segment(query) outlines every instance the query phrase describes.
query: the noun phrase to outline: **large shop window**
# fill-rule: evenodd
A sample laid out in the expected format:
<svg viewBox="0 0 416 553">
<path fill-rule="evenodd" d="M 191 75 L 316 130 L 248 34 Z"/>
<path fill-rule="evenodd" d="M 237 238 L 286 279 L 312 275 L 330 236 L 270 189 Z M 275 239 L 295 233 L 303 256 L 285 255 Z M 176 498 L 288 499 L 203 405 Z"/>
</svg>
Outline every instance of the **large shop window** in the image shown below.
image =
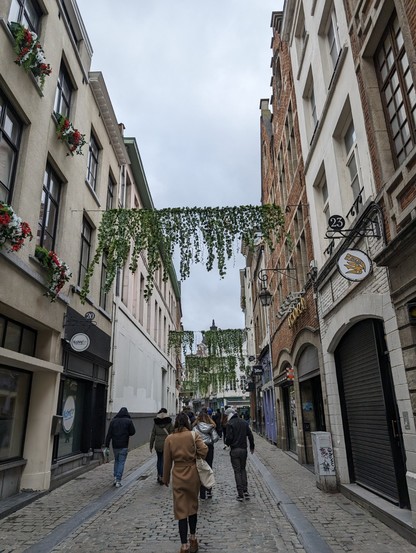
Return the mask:
<svg viewBox="0 0 416 553">
<path fill-rule="evenodd" d="M 22 457 L 29 396 L 31 378 L 31 374 L 24 372 L 10 369 L 0 365 L 0 462 L 15 458 Z"/>
<path fill-rule="evenodd" d="M 62 411 L 63 420 L 62 429 L 59 436 L 58 451 L 58 457 L 62 457 L 82 451 L 82 438 L 84 418 L 84 411 L 87 383 L 78 380 L 70 379 L 66 379 L 63 386 Z"/>
</svg>

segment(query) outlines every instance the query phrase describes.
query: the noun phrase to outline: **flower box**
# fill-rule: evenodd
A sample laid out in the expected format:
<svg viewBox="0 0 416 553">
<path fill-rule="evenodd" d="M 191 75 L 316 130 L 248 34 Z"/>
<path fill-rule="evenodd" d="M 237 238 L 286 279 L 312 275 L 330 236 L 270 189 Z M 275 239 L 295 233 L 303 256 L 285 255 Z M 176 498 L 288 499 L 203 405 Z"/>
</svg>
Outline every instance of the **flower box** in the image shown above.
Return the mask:
<svg viewBox="0 0 416 553">
<path fill-rule="evenodd" d="M 15 45 L 14 50 L 17 55 L 15 63 L 24 68 L 27 72 L 31 71 L 34 76 L 37 80 L 41 90 L 43 89 L 45 81 L 45 77 L 50 75 L 52 70 L 50 66 L 46 61 L 44 52 L 36 34 L 15 21 L 10 24 L 10 29 L 15 41 Z"/>
<path fill-rule="evenodd" d="M 20 250 L 26 239 L 32 240 L 33 236 L 29 225 L 16 215 L 12 207 L 5 203 L 0 202 L 0 250 L 7 245 L 9 247 L 8 251 L 16 252 Z"/>
<path fill-rule="evenodd" d="M 65 284 L 65 283 L 69 281 L 72 275 L 67 264 L 60 259 L 58 257 L 54 251 L 50 251 L 41 246 L 36 246 L 35 251 L 35 256 L 43 267 L 47 270 L 48 276 L 48 289 L 44 296 L 50 297 L 52 302 L 55 301 L 59 293 Z"/>
<path fill-rule="evenodd" d="M 61 114 L 55 113 L 55 117 L 57 121 L 56 131 L 58 139 L 67 144 L 70 150 L 67 156 L 74 156 L 74 153 L 78 155 L 83 155 L 82 148 L 86 144 L 85 138 L 85 134 L 81 134 L 78 129 L 75 129 L 69 119 Z"/>
</svg>

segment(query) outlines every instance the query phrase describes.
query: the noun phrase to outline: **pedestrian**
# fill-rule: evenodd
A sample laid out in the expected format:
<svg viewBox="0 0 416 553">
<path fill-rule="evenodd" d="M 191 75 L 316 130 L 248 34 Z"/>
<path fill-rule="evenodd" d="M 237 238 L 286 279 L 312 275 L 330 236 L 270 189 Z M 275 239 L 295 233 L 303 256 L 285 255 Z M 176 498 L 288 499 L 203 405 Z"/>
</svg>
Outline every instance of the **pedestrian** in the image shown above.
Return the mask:
<svg viewBox="0 0 416 553">
<path fill-rule="evenodd" d="M 221 420 L 222 434 L 224 446 L 223 448 L 224 450 L 227 449 L 226 440 L 226 426 L 228 422 L 228 416 L 226 413 L 227 410 L 231 408 L 225 406 L 221 418 Z"/>
<path fill-rule="evenodd" d="M 196 417 L 195 416 L 195 415 L 189 406 L 188 406 L 183 409 L 183 412 L 185 412 L 189 418 L 191 423 L 191 426 L 194 422 Z"/>
<path fill-rule="evenodd" d="M 219 438 L 222 438 L 222 429 L 221 420 L 222 416 L 221 412 L 219 408 L 217 408 L 215 413 L 212 415 L 212 419 L 213 419 L 216 425 L 216 430 L 218 434 Z"/>
<path fill-rule="evenodd" d="M 165 439 L 174 429 L 171 418 L 167 415 L 167 411 L 165 408 L 161 408 L 154 419 L 153 427 L 150 438 L 150 450 L 151 454 L 154 446 L 157 456 L 157 482 L 162 485 L 163 485 L 162 475 L 163 477 L 163 451 Z"/>
<path fill-rule="evenodd" d="M 105 445 L 108 450 L 111 441 L 114 455 L 114 481 L 113 485 L 117 487 L 121 487 L 121 481 L 128 452 L 129 438 L 136 433 L 134 424 L 126 407 L 122 407 L 112 420 L 111 420 L 106 437 Z"/>
<path fill-rule="evenodd" d="M 241 502 L 245 499 L 249 501 L 250 497 L 248 490 L 246 466 L 247 458 L 247 438 L 249 442 L 251 455 L 255 448 L 253 435 L 249 426 L 245 420 L 239 417 L 237 412 L 230 408 L 226 412 L 229 418 L 227 426 L 226 444 L 230 446 L 230 453 L 231 463 L 233 468 L 237 490 L 237 500 Z"/>
<path fill-rule="evenodd" d="M 209 414 L 210 409 L 206 410 L 202 409 L 196 420 L 193 427 L 195 431 L 200 435 L 203 441 L 208 447 L 208 452 L 205 459 L 211 468 L 213 467 L 214 448 L 214 444 L 219 440 L 219 436 L 216 430 L 216 426 L 214 421 Z M 206 488 L 201 484 L 199 497 L 204 500 L 212 498 L 212 488 Z"/>
<path fill-rule="evenodd" d="M 198 542 L 196 535 L 198 504 L 198 495 L 200 487 L 200 481 L 196 465 L 196 457 L 205 458 L 208 452 L 208 447 L 203 441 L 199 434 L 191 432 L 191 423 L 186 413 L 182 412 L 178 414 L 175 421 L 173 433 L 166 437 L 164 447 L 164 458 L 163 479 L 164 485 L 169 486 L 172 468 L 173 510 L 175 519 L 178 520 L 179 533 L 182 545 L 180 552 L 194 553 L 198 552 Z M 189 528 L 189 545 L 188 542 L 188 524 Z"/>
</svg>

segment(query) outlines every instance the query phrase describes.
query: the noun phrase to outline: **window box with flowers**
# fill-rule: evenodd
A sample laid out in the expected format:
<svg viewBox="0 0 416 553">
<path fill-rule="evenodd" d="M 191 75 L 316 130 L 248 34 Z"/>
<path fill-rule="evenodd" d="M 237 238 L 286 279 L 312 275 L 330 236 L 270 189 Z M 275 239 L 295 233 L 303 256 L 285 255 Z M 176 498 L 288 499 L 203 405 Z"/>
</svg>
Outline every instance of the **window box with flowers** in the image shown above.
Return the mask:
<svg viewBox="0 0 416 553">
<path fill-rule="evenodd" d="M 16 252 L 20 250 L 26 239 L 32 240 L 33 236 L 29 225 L 16 215 L 12 207 L 5 203 L 0 202 L 0 250 L 7 246 L 9 252 Z"/>
<path fill-rule="evenodd" d="M 78 155 L 83 155 L 82 148 L 86 143 L 85 134 L 81 134 L 79 130 L 74 128 L 72 124 L 67 117 L 57 113 L 54 113 L 55 117 L 57 121 L 56 130 L 57 135 L 58 139 L 67 144 L 70 150 L 67 156 L 74 156 L 74 153 Z"/>
<path fill-rule="evenodd" d="M 36 34 L 20 24 L 16 22 L 10 22 L 10 29 L 15 41 L 14 51 L 17 55 L 15 63 L 24 68 L 27 72 L 31 71 L 38 83 L 41 90 L 43 90 L 45 81 L 45 77 L 50 75 L 52 70 L 49 64 L 46 63 L 45 54 Z"/>
<path fill-rule="evenodd" d="M 45 295 L 51 299 L 51 302 L 55 301 L 58 295 L 65 284 L 65 283 L 69 281 L 72 275 L 67 264 L 60 259 L 58 257 L 54 251 L 50 251 L 41 246 L 36 246 L 35 251 L 35 257 L 43 267 L 47 270 L 48 276 L 48 289 Z"/>
</svg>

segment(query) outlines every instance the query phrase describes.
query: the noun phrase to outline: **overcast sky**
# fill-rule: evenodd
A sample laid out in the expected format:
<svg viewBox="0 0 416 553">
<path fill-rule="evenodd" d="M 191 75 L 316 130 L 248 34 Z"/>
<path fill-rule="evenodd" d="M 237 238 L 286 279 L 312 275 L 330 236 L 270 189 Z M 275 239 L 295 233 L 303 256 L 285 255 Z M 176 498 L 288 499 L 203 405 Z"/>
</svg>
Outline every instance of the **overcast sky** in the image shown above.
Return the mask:
<svg viewBox="0 0 416 553">
<path fill-rule="evenodd" d="M 271 12 L 283 9 L 283 0 L 122 0 L 77 0 L 93 49 L 92 70 L 102 72 L 119 122 L 126 126 L 125 135 L 136 138 L 155 207 L 210 206 L 229 206 L 260 203 L 260 98 L 270 98 Z M 221 279 L 214 268 L 209 274 L 203 266 L 192 265 L 190 277 L 182 283 L 183 324 L 186 330 L 206 330 L 214 318 L 219 328 L 243 328 L 244 320 L 240 305 L 239 269 L 244 268 L 244 258 L 238 253 L 229 262 L 226 278 Z"/>
</svg>

